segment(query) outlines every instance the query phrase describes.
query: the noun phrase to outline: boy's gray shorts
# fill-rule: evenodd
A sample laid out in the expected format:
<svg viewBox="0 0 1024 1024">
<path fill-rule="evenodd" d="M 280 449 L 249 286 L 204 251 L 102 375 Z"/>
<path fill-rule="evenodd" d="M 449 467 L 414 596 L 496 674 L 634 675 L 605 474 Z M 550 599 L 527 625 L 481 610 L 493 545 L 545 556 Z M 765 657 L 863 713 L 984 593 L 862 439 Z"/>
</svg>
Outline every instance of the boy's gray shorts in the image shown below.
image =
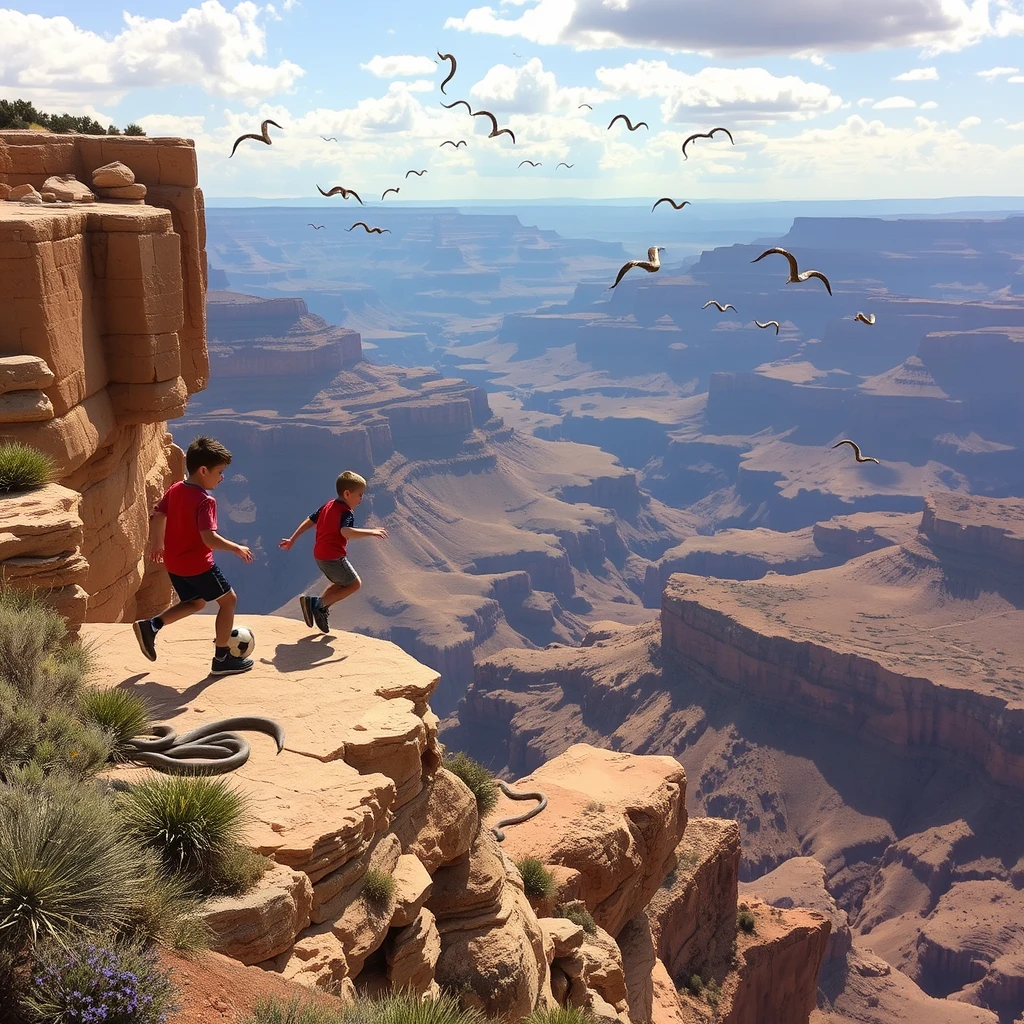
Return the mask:
<svg viewBox="0 0 1024 1024">
<path fill-rule="evenodd" d="M 346 556 L 340 559 L 326 560 L 316 559 L 317 565 L 330 582 L 342 586 L 346 586 L 354 582 L 359 581 L 360 577 Z"/>
</svg>

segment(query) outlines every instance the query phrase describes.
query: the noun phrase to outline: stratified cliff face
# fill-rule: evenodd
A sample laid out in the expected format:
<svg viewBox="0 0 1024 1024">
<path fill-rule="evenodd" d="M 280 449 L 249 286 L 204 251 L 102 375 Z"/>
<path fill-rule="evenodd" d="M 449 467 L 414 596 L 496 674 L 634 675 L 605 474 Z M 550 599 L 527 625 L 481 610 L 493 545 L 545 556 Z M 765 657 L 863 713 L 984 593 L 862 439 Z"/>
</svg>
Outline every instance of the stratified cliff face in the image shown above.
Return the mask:
<svg viewBox="0 0 1024 1024">
<path fill-rule="evenodd" d="M 165 573 L 146 576 L 145 547 L 150 509 L 168 483 L 181 473 L 181 456 L 166 431 L 166 420 L 182 415 L 188 395 L 206 386 L 208 370 L 205 342 L 205 226 L 193 144 L 187 140 L 51 135 L 0 131 L 0 184 L 42 186 L 57 175 L 73 175 L 85 185 L 96 168 L 116 160 L 129 166 L 145 190 L 145 200 L 29 204 L 16 201 L 0 202 L 0 424 L 5 435 L 45 450 L 56 462 L 58 483 L 81 494 L 78 513 L 84 526 L 80 549 L 88 570 L 62 586 L 57 601 L 71 612 L 71 620 L 113 621 L 158 609 L 170 596 Z M 33 585 L 31 574 L 17 574 L 24 586 Z"/>
</svg>

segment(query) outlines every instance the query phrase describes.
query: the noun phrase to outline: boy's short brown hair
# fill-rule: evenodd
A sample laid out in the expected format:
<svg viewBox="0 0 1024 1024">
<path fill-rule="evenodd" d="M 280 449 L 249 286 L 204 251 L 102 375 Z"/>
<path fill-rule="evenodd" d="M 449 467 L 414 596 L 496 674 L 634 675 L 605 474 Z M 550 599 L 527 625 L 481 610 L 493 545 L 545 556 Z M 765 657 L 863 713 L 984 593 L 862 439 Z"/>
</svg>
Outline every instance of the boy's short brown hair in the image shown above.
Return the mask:
<svg viewBox="0 0 1024 1024">
<path fill-rule="evenodd" d="M 367 485 L 366 479 L 359 474 L 352 471 L 345 471 L 337 477 L 336 484 L 336 489 L 338 497 L 342 497 L 345 491 L 365 490 Z"/>
<path fill-rule="evenodd" d="M 209 437 L 200 435 L 191 442 L 186 452 L 186 468 L 188 475 L 193 475 L 200 467 L 213 468 L 218 466 L 231 464 L 232 456 L 229 450 L 221 443 Z"/>
</svg>

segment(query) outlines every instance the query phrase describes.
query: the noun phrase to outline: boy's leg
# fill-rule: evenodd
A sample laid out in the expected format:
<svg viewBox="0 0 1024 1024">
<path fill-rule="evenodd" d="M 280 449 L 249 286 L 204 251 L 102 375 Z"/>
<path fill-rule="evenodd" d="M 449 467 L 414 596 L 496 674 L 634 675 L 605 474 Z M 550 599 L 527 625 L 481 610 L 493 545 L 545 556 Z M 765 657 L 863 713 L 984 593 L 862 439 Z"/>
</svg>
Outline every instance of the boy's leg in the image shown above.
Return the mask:
<svg viewBox="0 0 1024 1024">
<path fill-rule="evenodd" d="M 353 594 L 361 588 L 361 579 L 357 579 L 346 585 L 332 584 L 327 588 L 319 599 L 320 606 L 326 609 L 331 607 L 334 604 Z"/>
<path fill-rule="evenodd" d="M 205 607 L 206 601 L 195 593 L 188 581 L 188 577 L 177 577 L 171 576 L 172 584 L 180 599 L 178 603 L 167 608 L 158 615 L 151 618 L 138 620 L 133 623 L 133 629 L 142 652 L 148 660 L 156 661 L 155 639 L 159 629 L 170 623 L 175 622 L 199 611 Z"/>
<path fill-rule="evenodd" d="M 237 603 L 237 596 L 233 590 L 229 591 L 217 598 L 218 608 L 215 625 L 216 637 L 216 649 L 211 671 L 212 675 L 236 674 L 250 670 L 254 664 L 251 659 L 232 656 L 229 651 L 230 635 L 233 625 L 234 614 Z"/>
</svg>

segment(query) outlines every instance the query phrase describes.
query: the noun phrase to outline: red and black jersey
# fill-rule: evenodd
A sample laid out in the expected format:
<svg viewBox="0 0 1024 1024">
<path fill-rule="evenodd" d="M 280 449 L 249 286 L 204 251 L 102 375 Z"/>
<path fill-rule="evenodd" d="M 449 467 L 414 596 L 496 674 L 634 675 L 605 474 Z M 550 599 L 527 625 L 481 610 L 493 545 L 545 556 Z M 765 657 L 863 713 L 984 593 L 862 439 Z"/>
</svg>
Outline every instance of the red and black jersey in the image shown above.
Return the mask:
<svg viewBox="0 0 1024 1024">
<path fill-rule="evenodd" d="M 324 561 L 330 561 L 346 557 L 347 549 L 347 539 L 340 533 L 341 529 L 354 527 L 354 513 L 350 506 L 341 499 L 333 499 L 322 506 L 309 516 L 310 520 L 316 524 L 316 536 L 313 553 L 315 558 Z"/>
</svg>

